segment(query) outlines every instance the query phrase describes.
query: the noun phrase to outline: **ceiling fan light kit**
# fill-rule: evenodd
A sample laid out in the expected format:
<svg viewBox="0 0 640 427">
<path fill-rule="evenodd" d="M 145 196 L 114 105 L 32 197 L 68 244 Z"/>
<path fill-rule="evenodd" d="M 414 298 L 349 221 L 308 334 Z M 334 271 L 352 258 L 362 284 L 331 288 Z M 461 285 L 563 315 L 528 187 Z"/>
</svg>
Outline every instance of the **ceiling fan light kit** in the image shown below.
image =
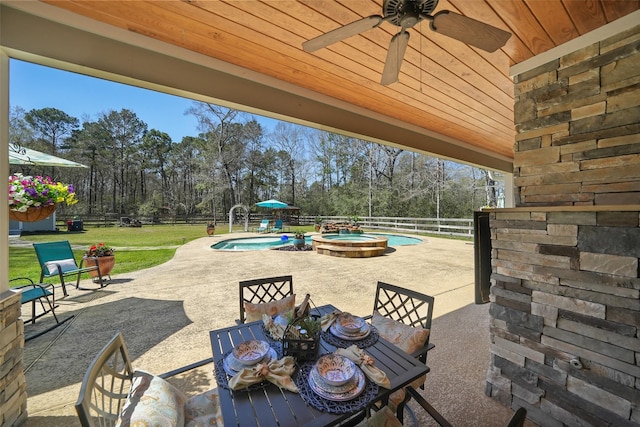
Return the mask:
<svg viewBox="0 0 640 427">
<path fill-rule="evenodd" d="M 381 79 L 381 84 L 386 86 L 397 81 L 404 56 L 410 36 L 407 30 L 424 20 L 430 21 L 430 30 L 489 52 L 493 52 L 506 44 L 512 33 L 451 11 L 444 10 L 432 15 L 431 14 L 438 4 L 438 0 L 384 0 L 382 10 L 384 16 L 374 15 L 366 17 L 343 26 L 304 42 L 302 46 L 305 51 L 313 52 L 368 30 L 376 28 L 386 21 L 400 27 L 400 31 L 393 36 L 390 42 Z"/>
</svg>

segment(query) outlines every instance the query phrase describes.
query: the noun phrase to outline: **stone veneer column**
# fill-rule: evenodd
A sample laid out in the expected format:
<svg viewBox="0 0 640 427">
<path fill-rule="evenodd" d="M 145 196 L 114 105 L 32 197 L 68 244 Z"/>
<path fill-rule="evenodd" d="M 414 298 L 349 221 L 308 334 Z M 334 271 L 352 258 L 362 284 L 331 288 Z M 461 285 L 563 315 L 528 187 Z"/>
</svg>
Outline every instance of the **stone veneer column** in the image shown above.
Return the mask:
<svg viewBox="0 0 640 427">
<path fill-rule="evenodd" d="M 640 426 L 640 108 L 640 25 L 629 30 L 559 58 L 515 77 L 515 122 L 517 133 L 514 149 L 514 183 L 516 187 L 516 208 L 490 210 L 492 254 L 491 325 L 491 363 L 488 371 L 486 393 L 509 407 L 526 407 L 530 419 L 543 426 Z"/>
<path fill-rule="evenodd" d="M 640 280 L 639 275 L 640 241 L 640 205 L 616 211 L 591 208 L 553 208 L 533 210 L 515 208 L 495 211 L 490 214 L 492 237 L 491 342 L 491 365 L 487 378 L 487 393 L 507 406 L 527 408 L 529 418 L 544 426 L 640 426 Z"/>
<path fill-rule="evenodd" d="M 640 25 L 630 30 L 577 51 L 515 77 L 515 100 L 514 111 L 517 134 L 514 146 L 514 184 L 516 188 L 516 206 L 599 205 L 640 204 Z"/>
<path fill-rule="evenodd" d="M 26 384 L 23 365 L 24 325 L 20 317 L 21 303 L 19 294 L 8 291 L 0 296 L 0 427 L 20 426 L 27 419 L 27 399 Z"/>
</svg>

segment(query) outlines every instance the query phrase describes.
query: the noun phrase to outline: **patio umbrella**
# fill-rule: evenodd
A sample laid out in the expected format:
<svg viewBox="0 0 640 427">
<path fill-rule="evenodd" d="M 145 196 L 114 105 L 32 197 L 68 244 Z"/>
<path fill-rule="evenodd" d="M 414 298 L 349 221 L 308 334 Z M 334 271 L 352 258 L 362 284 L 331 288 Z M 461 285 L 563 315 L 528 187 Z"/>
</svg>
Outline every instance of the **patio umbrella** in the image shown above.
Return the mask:
<svg viewBox="0 0 640 427">
<path fill-rule="evenodd" d="M 68 160 L 38 151 L 24 147 L 20 147 L 20 153 L 9 149 L 9 163 L 13 165 L 47 166 L 64 167 L 74 167 L 87 168 L 88 166 L 72 161 Z"/>
<path fill-rule="evenodd" d="M 276 209 L 280 209 L 288 207 L 288 204 L 274 199 L 270 199 L 270 200 L 263 201 L 256 203 L 257 206 L 267 208 Z"/>
</svg>

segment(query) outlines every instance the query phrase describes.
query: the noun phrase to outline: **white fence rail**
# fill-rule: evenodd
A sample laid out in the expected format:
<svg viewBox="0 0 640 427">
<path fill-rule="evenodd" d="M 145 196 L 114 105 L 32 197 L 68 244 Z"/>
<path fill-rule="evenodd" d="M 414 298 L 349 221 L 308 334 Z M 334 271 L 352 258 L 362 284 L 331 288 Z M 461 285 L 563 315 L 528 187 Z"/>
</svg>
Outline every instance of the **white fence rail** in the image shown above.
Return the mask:
<svg viewBox="0 0 640 427">
<path fill-rule="evenodd" d="M 473 218 L 420 218 L 398 217 L 358 217 L 358 223 L 362 228 L 402 232 L 438 234 L 451 236 L 468 237 L 473 237 Z M 348 222 L 352 218 L 345 216 L 328 216 L 326 217 L 317 217 L 325 221 Z M 316 217 L 306 217 L 300 216 L 300 224 L 314 224 Z"/>
</svg>

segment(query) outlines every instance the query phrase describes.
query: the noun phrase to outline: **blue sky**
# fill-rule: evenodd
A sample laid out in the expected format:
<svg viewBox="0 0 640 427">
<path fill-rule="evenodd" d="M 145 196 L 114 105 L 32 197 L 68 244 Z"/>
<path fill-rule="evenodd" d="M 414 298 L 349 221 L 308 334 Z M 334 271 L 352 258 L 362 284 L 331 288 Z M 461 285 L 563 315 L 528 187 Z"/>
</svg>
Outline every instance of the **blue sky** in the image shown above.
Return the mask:
<svg viewBox="0 0 640 427">
<path fill-rule="evenodd" d="M 195 101 L 149 90 L 38 65 L 27 62 L 10 59 L 10 105 L 22 107 L 25 111 L 50 107 L 56 108 L 79 119 L 81 123 L 86 116 L 91 120 L 97 120 L 98 114 L 112 110 L 129 109 L 148 125 L 148 129 L 156 129 L 169 134 L 174 142 L 180 142 L 184 136 L 198 136 L 197 120 L 191 115 L 183 114 Z M 265 133 L 272 131 L 278 121 L 253 115 L 262 125 Z"/>
</svg>

